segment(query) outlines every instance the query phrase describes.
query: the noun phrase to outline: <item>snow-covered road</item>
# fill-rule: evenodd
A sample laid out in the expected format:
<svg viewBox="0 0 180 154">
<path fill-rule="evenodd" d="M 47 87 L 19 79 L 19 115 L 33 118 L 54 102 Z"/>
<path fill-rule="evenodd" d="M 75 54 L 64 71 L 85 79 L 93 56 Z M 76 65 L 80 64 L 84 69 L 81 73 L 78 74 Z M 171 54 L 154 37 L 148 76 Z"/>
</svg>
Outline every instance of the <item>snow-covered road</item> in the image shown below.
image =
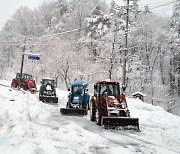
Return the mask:
<svg viewBox="0 0 180 154">
<path fill-rule="evenodd" d="M 139 132 L 131 130 L 106 130 L 99 126 L 89 120 L 89 115 L 83 117 L 69 116 L 62 116 L 59 111 L 60 107 L 65 107 L 68 92 L 60 90 L 57 91 L 59 102 L 57 105 L 45 104 L 38 101 L 38 94 L 34 95 L 27 92 L 24 93 L 16 90 L 12 90 L 8 87 L 0 86 L 0 154 L 60 154 L 110 154 L 124 153 L 129 154 L 135 153 L 144 154 L 180 154 L 180 117 L 168 113 L 160 107 L 144 103 L 139 100 L 131 98 L 127 98 L 128 103 L 132 118 L 133 117 L 138 117 L 140 122 L 140 127 L 141 131 Z M 0 80 L 1 84 L 9 85 L 9 82 Z"/>
</svg>

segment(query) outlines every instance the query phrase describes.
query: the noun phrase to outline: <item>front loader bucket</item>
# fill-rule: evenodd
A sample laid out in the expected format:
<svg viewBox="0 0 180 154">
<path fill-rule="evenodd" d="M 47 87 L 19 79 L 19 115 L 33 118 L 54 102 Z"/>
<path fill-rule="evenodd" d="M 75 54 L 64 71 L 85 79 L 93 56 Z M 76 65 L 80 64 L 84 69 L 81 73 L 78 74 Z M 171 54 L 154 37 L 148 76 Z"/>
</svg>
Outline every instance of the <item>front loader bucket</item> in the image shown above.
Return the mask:
<svg viewBox="0 0 180 154">
<path fill-rule="evenodd" d="M 40 95 L 39 100 L 46 103 L 58 103 L 58 97 L 49 97 L 45 96 L 47 97 L 43 96 L 41 96 Z"/>
<path fill-rule="evenodd" d="M 139 131 L 139 120 L 138 118 L 122 117 L 102 117 L 102 126 L 106 126 L 104 127 L 108 128 L 121 126 L 124 127 L 128 126 L 127 127 L 129 126 L 134 128 L 135 126 Z"/>
<path fill-rule="evenodd" d="M 80 116 L 87 115 L 87 110 L 83 109 L 78 109 L 80 108 L 74 109 L 76 108 L 61 108 L 60 111 L 62 115 L 70 115 L 74 116 L 72 115 Z"/>
</svg>

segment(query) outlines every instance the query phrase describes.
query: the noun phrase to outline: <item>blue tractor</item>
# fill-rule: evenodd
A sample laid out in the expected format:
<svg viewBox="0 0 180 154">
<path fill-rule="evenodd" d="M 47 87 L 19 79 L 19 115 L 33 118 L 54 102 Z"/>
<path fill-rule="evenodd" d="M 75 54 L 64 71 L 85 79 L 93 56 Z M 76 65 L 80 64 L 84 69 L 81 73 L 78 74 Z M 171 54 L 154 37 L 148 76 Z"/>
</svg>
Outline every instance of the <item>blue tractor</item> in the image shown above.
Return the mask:
<svg viewBox="0 0 180 154">
<path fill-rule="evenodd" d="M 76 82 L 71 85 L 71 91 L 68 96 L 68 101 L 66 107 L 67 108 L 61 108 L 60 110 L 61 114 L 66 115 L 87 115 L 87 113 L 89 106 L 89 101 L 90 95 L 86 92 L 88 92 L 87 85 L 88 87 L 88 84 L 83 82 Z"/>
</svg>

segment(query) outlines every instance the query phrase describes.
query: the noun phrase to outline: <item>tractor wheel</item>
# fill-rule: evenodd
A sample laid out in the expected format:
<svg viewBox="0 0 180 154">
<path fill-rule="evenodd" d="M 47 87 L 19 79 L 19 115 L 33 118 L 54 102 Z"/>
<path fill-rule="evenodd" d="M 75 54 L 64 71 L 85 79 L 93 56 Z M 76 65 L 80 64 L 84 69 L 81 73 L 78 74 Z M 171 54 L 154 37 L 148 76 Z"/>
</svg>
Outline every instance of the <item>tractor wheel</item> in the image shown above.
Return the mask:
<svg viewBox="0 0 180 154">
<path fill-rule="evenodd" d="M 90 111 L 90 119 L 91 121 L 95 121 L 95 107 L 93 102 L 91 102 L 89 103 Z"/>
<path fill-rule="evenodd" d="M 96 115 L 95 113 L 96 117 L 96 124 L 101 126 L 102 113 L 102 109 L 99 107 L 97 108 L 96 109 Z"/>
<path fill-rule="evenodd" d="M 21 88 L 26 91 L 28 89 L 26 85 L 22 85 L 22 87 Z"/>
<path fill-rule="evenodd" d="M 90 106 L 88 102 L 88 110 L 90 110 Z"/>
<path fill-rule="evenodd" d="M 66 107 L 67 108 L 72 108 L 69 102 L 67 102 Z"/>
<path fill-rule="evenodd" d="M 84 109 L 85 109 L 85 115 L 89 114 L 88 113 L 88 105 L 87 103 Z"/>
<path fill-rule="evenodd" d="M 12 81 L 11 86 L 13 88 L 17 88 L 18 85 L 16 81 L 14 81 L 16 80 Z"/>
<path fill-rule="evenodd" d="M 89 114 L 88 113 L 88 104 L 86 104 L 85 111 L 85 115 Z"/>
</svg>

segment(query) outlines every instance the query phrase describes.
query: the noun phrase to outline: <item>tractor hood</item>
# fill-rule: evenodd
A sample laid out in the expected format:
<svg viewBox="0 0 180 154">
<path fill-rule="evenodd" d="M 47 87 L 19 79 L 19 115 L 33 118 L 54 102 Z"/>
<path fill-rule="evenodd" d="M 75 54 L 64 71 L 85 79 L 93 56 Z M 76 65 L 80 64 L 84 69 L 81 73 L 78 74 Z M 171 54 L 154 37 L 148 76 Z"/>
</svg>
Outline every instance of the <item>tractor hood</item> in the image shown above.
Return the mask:
<svg viewBox="0 0 180 154">
<path fill-rule="evenodd" d="M 125 100 L 124 99 L 123 102 L 121 98 L 117 98 L 113 96 L 107 96 L 106 99 L 107 103 L 108 101 L 108 106 L 111 107 L 116 107 L 114 106 L 122 108 L 123 109 L 127 108 Z"/>
<path fill-rule="evenodd" d="M 74 95 L 72 99 L 73 99 L 72 102 L 73 104 L 77 104 L 81 103 L 82 97 L 81 95 Z"/>
<path fill-rule="evenodd" d="M 113 96 L 107 96 L 106 98 L 109 106 L 120 106 L 120 102 L 117 100 L 118 99 Z"/>
<path fill-rule="evenodd" d="M 47 91 L 51 91 L 52 89 L 50 85 L 47 85 L 46 88 Z"/>
<path fill-rule="evenodd" d="M 36 88 L 36 85 L 35 80 L 31 79 L 29 80 L 24 80 L 24 84 L 25 82 L 27 86 L 28 84 L 28 88 Z"/>
</svg>

